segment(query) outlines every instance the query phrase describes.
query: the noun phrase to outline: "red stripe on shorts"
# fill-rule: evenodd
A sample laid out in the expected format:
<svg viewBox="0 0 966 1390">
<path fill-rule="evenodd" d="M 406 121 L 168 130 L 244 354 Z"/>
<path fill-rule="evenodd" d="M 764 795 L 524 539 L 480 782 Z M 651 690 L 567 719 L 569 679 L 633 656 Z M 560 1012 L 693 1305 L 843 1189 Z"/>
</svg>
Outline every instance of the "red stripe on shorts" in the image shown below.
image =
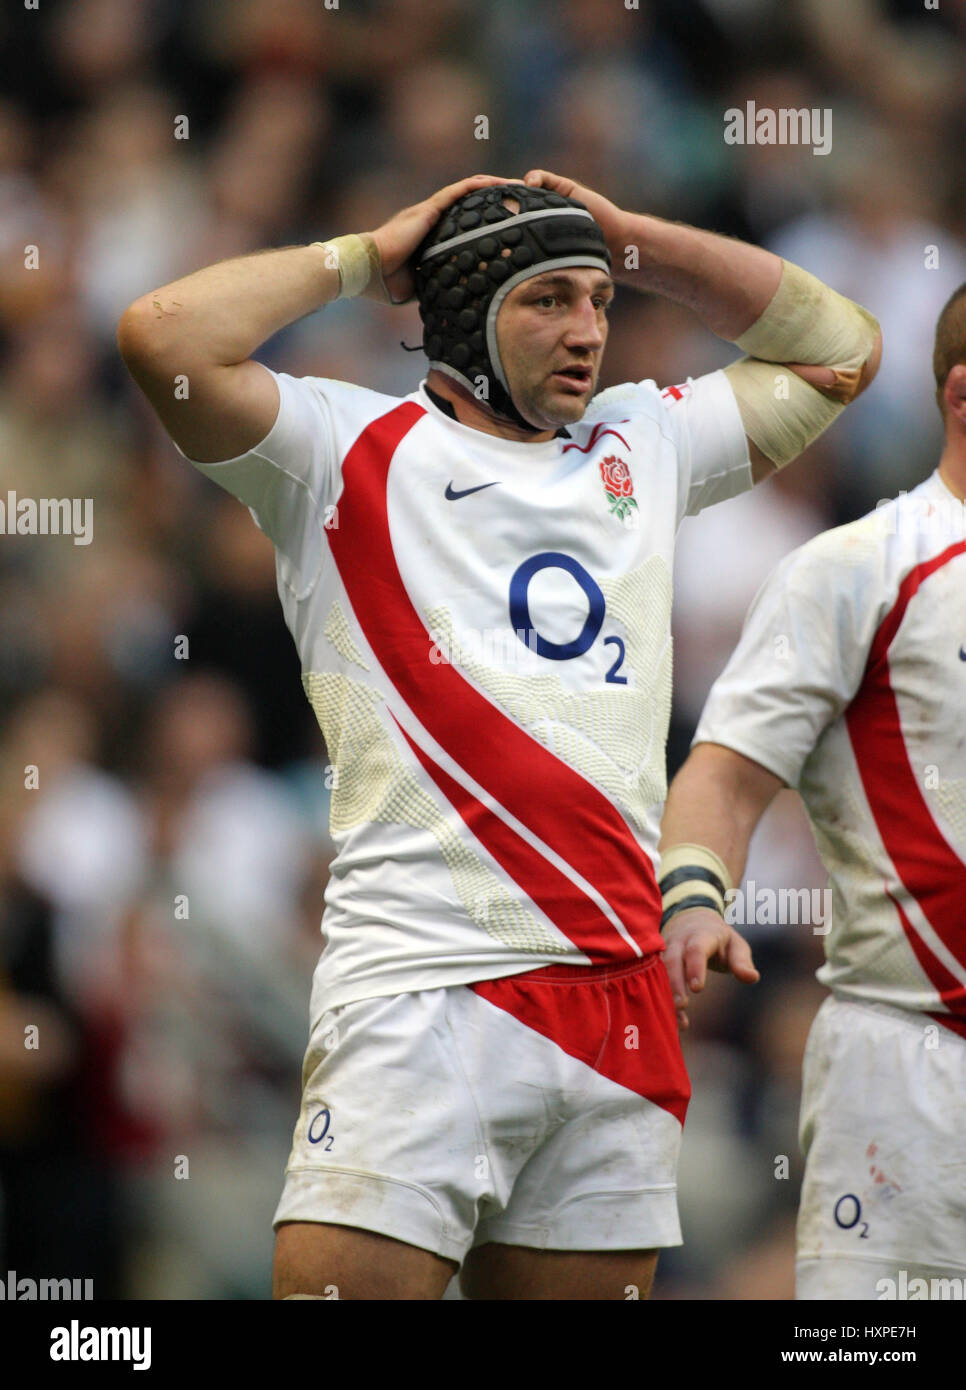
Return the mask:
<svg viewBox="0 0 966 1390">
<path fill-rule="evenodd" d="M 495 980 L 471 983 L 468 988 L 604 1076 L 673 1114 L 683 1126 L 692 1089 L 682 1054 L 670 983 L 659 957 L 645 964 L 633 963 L 622 968 L 565 966 L 544 968 Z"/>
</svg>

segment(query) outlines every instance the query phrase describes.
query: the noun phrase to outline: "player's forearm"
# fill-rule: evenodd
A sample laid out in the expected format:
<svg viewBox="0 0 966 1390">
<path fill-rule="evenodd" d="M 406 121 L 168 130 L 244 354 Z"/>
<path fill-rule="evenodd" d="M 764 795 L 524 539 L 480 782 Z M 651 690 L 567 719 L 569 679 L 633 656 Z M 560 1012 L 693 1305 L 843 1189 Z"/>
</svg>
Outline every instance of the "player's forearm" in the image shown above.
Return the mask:
<svg viewBox="0 0 966 1390">
<path fill-rule="evenodd" d="M 122 350 L 155 358 L 172 356 L 213 365 L 234 365 L 248 359 L 264 342 L 281 329 L 339 297 L 340 273 L 324 247 L 311 245 L 270 250 L 220 262 L 190 274 L 139 298 L 127 309 L 121 321 L 120 338 Z"/>
<path fill-rule="evenodd" d="M 781 468 L 799 456 L 871 382 L 877 370 L 882 346 L 878 322 L 867 309 L 850 301 L 801 268 L 757 247 L 693 228 L 630 215 L 626 230 L 640 248 L 640 271 L 622 274 L 630 283 L 659 292 L 692 308 L 712 331 L 742 348 L 747 355 L 725 368 L 750 443 L 755 447 L 756 480 L 772 467 Z"/>
<path fill-rule="evenodd" d="M 783 785 L 781 780 L 756 763 L 720 745 L 702 744 L 694 749 L 674 779 L 670 788 L 661 827 L 661 850 L 680 844 L 698 844 L 710 849 L 722 859 L 734 883 L 739 883 L 743 874 L 751 835 L 766 807 Z"/>
<path fill-rule="evenodd" d="M 782 261 L 777 255 L 745 242 L 651 216 L 627 214 L 626 246 L 637 248 L 638 269 L 625 269 L 627 257 L 615 261 L 613 274 L 618 281 L 645 291 L 657 292 L 692 309 L 709 329 L 727 341 L 735 341 L 760 317 L 774 296 L 782 275 Z"/>
</svg>

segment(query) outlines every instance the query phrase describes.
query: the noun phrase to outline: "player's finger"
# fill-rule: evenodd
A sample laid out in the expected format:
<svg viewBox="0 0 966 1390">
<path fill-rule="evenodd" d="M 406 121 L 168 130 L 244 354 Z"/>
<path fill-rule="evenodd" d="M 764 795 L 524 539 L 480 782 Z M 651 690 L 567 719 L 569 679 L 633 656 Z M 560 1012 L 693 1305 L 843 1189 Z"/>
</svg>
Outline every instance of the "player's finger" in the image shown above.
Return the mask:
<svg viewBox="0 0 966 1390">
<path fill-rule="evenodd" d="M 705 986 L 707 974 L 707 961 L 716 949 L 716 942 L 709 933 L 702 932 L 693 934 L 687 944 L 684 954 L 684 974 L 688 989 L 693 993 L 701 991 Z"/>
<path fill-rule="evenodd" d="M 426 201 L 435 207 L 444 208 L 475 188 L 507 183 L 517 181 L 503 177 L 489 174 L 475 174 L 447 186 L 430 196 Z"/>
<path fill-rule="evenodd" d="M 663 959 L 671 987 L 673 1001 L 676 1007 L 686 1006 L 687 994 L 682 956 L 682 944 L 678 941 L 672 941 L 668 946 L 664 954 Z"/>
<path fill-rule="evenodd" d="M 411 253 L 422 239 L 440 219 L 447 208 L 460 197 L 476 188 L 482 188 L 509 181 L 496 175 L 477 174 L 439 190 L 428 198 L 398 212 L 384 227 L 390 234 L 390 246 L 405 257 Z M 385 246 L 380 246 L 383 257 L 384 273 L 394 273 L 399 267 L 390 251 L 389 258 L 390 270 L 386 270 L 387 259 Z"/>
<path fill-rule="evenodd" d="M 751 983 L 755 982 L 761 977 L 754 965 L 751 948 L 748 942 L 738 933 L 732 933 L 727 946 L 727 960 L 731 973 L 740 980 Z"/>
<path fill-rule="evenodd" d="M 523 182 L 530 186 L 549 188 L 553 190 L 563 192 L 565 185 L 570 185 L 571 181 L 549 171 L 538 169 L 528 171 Z"/>
</svg>

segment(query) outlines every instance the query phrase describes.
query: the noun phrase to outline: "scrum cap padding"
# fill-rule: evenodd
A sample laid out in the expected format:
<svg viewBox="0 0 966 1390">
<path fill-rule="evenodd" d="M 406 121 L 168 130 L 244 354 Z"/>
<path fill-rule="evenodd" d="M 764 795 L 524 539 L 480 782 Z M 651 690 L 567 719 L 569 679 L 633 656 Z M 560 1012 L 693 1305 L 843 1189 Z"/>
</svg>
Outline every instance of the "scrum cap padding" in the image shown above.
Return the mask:
<svg viewBox="0 0 966 1390">
<path fill-rule="evenodd" d="M 591 267 L 610 273 L 610 258 L 603 232 L 586 208 L 576 200 L 541 188 L 503 184 L 470 193 L 452 205 L 416 252 L 416 289 L 424 331 L 423 345 L 431 364 L 475 392 L 481 377 L 486 383 L 486 398 L 494 409 L 530 429 L 535 428 L 514 407 L 497 348 L 496 317 L 503 299 L 519 282 L 558 267 Z M 517 213 L 504 205 L 504 198 L 512 198 L 519 206 Z"/>
</svg>

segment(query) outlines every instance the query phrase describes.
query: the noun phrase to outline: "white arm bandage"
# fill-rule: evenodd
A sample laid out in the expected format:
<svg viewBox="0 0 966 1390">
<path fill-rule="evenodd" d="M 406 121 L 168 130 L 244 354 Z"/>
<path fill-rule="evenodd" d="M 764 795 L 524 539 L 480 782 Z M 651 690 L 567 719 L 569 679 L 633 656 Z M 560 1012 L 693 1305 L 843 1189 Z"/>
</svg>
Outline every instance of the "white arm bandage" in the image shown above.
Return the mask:
<svg viewBox="0 0 966 1390">
<path fill-rule="evenodd" d="M 338 269 L 340 284 L 339 298 L 353 298 L 363 294 L 373 277 L 381 288 L 382 296 L 386 302 L 393 303 L 383 278 L 380 254 L 371 234 L 366 233 L 359 235 L 353 234 L 334 238 L 327 242 L 313 242 L 313 246 L 322 247 L 326 254 L 328 268 Z"/>
<path fill-rule="evenodd" d="M 862 370 L 873 350 L 879 322 L 866 309 L 834 291 L 797 265 L 784 261 L 779 288 L 761 316 L 735 343 L 750 355 L 724 369 L 734 392 L 747 435 L 778 468 L 793 460 L 829 426 L 858 392 Z M 788 363 L 828 365 L 836 378 L 829 388 L 816 389 L 791 370 L 776 370 L 776 365 Z"/>
</svg>

